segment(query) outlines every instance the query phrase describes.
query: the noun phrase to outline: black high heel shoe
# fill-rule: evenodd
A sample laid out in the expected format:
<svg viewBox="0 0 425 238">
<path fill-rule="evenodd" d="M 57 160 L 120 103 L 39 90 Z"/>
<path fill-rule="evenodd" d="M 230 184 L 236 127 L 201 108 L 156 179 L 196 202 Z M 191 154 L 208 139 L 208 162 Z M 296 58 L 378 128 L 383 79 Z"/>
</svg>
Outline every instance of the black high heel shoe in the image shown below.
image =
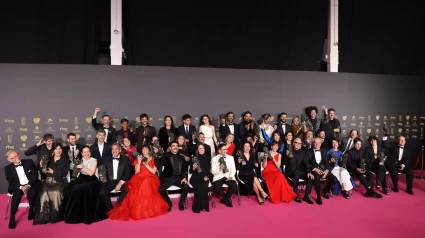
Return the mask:
<svg viewBox="0 0 425 238">
<path fill-rule="evenodd" d="M 264 200 L 268 200 L 269 199 L 269 195 L 268 194 L 265 198 L 264 196 Z M 261 193 L 266 193 L 263 191 L 263 190 L 259 192 Z"/>
<path fill-rule="evenodd" d="M 259 197 L 256 198 L 259 200 L 259 201 L 258 201 L 260 205 L 264 205 L 264 201 Z M 261 200 L 262 201 L 260 201 L 260 200 Z"/>
</svg>

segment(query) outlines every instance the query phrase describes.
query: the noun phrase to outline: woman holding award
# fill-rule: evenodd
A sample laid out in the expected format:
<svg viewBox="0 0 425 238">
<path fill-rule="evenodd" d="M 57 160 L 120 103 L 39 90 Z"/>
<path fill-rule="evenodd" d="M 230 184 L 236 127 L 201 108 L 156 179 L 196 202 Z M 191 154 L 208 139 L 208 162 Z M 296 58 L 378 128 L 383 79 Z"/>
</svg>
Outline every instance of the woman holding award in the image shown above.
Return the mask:
<svg viewBox="0 0 425 238">
<path fill-rule="evenodd" d="M 108 215 L 111 220 L 138 220 L 151 217 L 155 217 L 167 214 L 168 212 L 168 204 L 161 196 L 158 190 L 160 183 L 158 176 L 156 175 L 157 169 L 154 163 L 154 159 L 151 155 L 148 145 L 143 145 L 142 150 L 142 154 L 138 156 L 134 162 L 136 174 L 127 182 L 125 184 L 127 187 L 128 192 L 123 201 L 116 206 L 115 208 L 108 212 Z"/>
<path fill-rule="evenodd" d="M 69 172 L 69 163 L 71 162 L 62 155 L 62 147 L 60 143 L 58 143 L 53 146 L 54 150 L 53 155 L 44 165 L 42 159 L 40 162 L 40 172 L 47 176 L 42 182 L 42 186 L 40 199 L 40 203 L 36 207 L 35 215 L 33 224 L 40 224 L 55 223 L 61 221 L 60 217 L 59 210 L 63 200 L 63 192 L 67 184 L 66 176 Z"/>
<path fill-rule="evenodd" d="M 271 158 L 267 157 L 270 155 L 265 154 L 265 158 L 262 163 L 263 163 L 264 170 L 262 171 L 262 175 L 264 179 L 268 189 L 270 196 L 270 201 L 276 204 L 282 202 L 286 202 L 288 203 L 293 201 L 297 196 L 292 189 L 292 188 L 288 183 L 285 177 L 279 170 L 282 160 L 282 155 L 278 151 L 279 146 L 278 142 L 274 141 L 271 145 L 271 150 L 270 152 Z"/>
<path fill-rule="evenodd" d="M 94 222 L 102 220 L 106 218 L 105 208 L 101 206 L 99 202 L 100 182 L 96 176 L 97 160 L 91 156 L 90 148 L 86 145 L 82 150 L 82 155 L 83 157 L 81 163 L 74 166 L 79 171 L 76 179 L 69 184 L 66 190 L 67 190 L 62 206 L 61 215 L 65 221 L 65 223 L 69 223 L 73 224 L 80 223 L 90 224 Z"/>
<path fill-rule="evenodd" d="M 216 155 L 215 150 L 216 147 L 214 146 L 217 144 L 217 140 L 216 136 L 215 129 L 209 116 L 205 114 L 201 116 L 201 120 L 199 130 L 200 134 L 202 132 L 205 136 L 205 143 L 209 145 L 211 148 L 211 157 L 213 157 Z"/>
<path fill-rule="evenodd" d="M 343 153 L 338 149 L 339 144 L 337 139 L 334 138 L 332 141 L 332 147 L 334 147 L 327 152 L 327 153 L 329 160 L 329 165 L 331 173 L 338 179 L 339 183 L 338 185 L 338 183 L 334 185 L 333 193 L 336 194 L 341 194 L 341 186 L 342 188 L 342 193 L 344 198 L 349 199 L 349 191 L 353 189 L 353 186 L 355 186 L 354 182 L 351 178 L 349 173 L 346 168 L 342 167 L 342 163 L 341 163 Z"/>
<path fill-rule="evenodd" d="M 194 157 L 192 157 L 192 161 L 189 172 L 191 175 L 189 182 L 192 187 L 193 187 L 194 191 L 194 199 L 192 207 L 192 211 L 195 213 L 200 213 L 200 211 L 205 211 L 209 212 L 209 199 L 208 195 L 209 189 L 208 190 L 209 181 L 211 166 L 211 159 L 210 155 L 205 153 L 205 148 L 203 144 L 199 144 L 197 151 Z"/>
</svg>

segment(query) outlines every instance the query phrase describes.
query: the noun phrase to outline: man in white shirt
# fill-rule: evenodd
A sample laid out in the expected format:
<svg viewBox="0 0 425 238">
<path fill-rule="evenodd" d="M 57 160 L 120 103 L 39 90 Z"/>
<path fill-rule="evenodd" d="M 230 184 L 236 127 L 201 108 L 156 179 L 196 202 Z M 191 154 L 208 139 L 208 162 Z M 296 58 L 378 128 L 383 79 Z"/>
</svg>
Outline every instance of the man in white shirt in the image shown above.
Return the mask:
<svg viewBox="0 0 425 238">
<path fill-rule="evenodd" d="M 36 167 L 34 163 L 31 159 L 21 160 L 20 154 L 16 150 L 11 150 L 7 152 L 6 156 L 10 164 L 5 167 L 5 171 L 6 179 L 8 182 L 8 193 L 12 194 L 11 210 L 10 215 L 9 228 L 12 229 L 16 228 L 15 215 L 19 206 L 20 201 L 24 195 L 27 196 L 29 203 L 30 207 L 28 216 L 28 220 L 32 220 L 34 216 L 34 207 L 36 203 L 37 192 L 42 185 L 38 179 L 38 172 Z"/>
<path fill-rule="evenodd" d="M 65 157 L 66 158 L 70 160 L 70 176 L 72 176 L 73 172 L 74 171 L 72 171 L 74 167 L 75 159 L 80 158 L 81 160 L 81 156 L 80 151 L 82 150 L 83 146 L 79 144 L 77 144 L 76 135 L 75 133 L 69 133 L 67 136 L 67 140 L 68 144 L 67 146 L 63 148 L 63 154 Z"/>
<path fill-rule="evenodd" d="M 111 210 L 113 207 L 110 198 L 109 193 L 112 191 L 117 192 L 121 192 L 117 203 L 119 203 L 123 200 L 127 193 L 126 186 L 122 186 L 129 180 L 131 176 L 131 167 L 129 159 L 127 156 L 120 156 L 121 148 L 117 142 L 112 145 L 112 158 L 108 157 L 103 160 L 104 165 L 106 169 L 107 181 L 106 183 L 102 183 L 100 193 L 100 198 L 103 202 L 105 206 L 107 211 Z"/>
<path fill-rule="evenodd" d="M 111 156 L 111 146 L 105 142 L 105 134 L 106 134 L 104 130 L 101 129 L 97 131 L 96 139 L 97 137 L 97 142 L 93 144 L 90 148 L 91 152 L 91 156 L 97 160 L 98 166 L 103 164 L 103 159 Z"/>
<path fill-rule="evenodd" d="M 214 176 L 213 181 L 216 190 L 222 197 L 220 202 L 224 204 L 228 207 L 232 207 L 231 196 L 235 193 L 237 189 L 237 185 L 235 179 L 236 170 L 233 156 L 227 155 L 227 147 L 223 144 L 218 145 L 218 150 L 220 154 L 212 158 L 211 163 L 211 171 Z M 226 184 L 228 187 L 228 191 L 225 193 L 223 190 L 223 184 Z"/>
</svg>

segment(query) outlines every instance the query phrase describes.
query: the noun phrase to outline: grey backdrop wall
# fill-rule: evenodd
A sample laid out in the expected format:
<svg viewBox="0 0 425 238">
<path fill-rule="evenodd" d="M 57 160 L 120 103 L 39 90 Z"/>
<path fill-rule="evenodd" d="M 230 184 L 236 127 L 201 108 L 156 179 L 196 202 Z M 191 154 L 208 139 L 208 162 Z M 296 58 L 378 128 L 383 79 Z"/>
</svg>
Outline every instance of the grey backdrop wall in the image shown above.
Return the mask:
<svg viewBox="0 0 425 238">
<path fill-rule="evenodd" d="M 0 134 L 0 176 L 4 176 L 4 166 L 8 163 L 4 156 L 7 150 L 14 149 L 22 152 L 37 142 L 44 133 L 49 132 L 64 140 L 67 133 L 75 132 L 82 143 L 93 144 L 94 134 L 90 121 L 95 107 L 100 107 L 102 112 L 111 115 L 114 119 L 114 123 L 119 129 L 119 120 L 124 117 L 134 120 L 143 112 L 148 113 L 152 125 L 158 128 L 162 125 L 162 118 L 168 114 L 174 116 L 176 125 L 181 125 L 181 115 L 188 113 L 195 119 L 207 112 L 216 121 L 219 114 L 234 111 L 237 115 L 249 109 L 255 118 L 267 112 L 275 116 L 285 110 L 291 117 L 302 113 L 304 108 L 311 105 L 335 107 L 345 134 L 352 128 L 358 129 L 364 138 L 379 131 L 383 123 L 389 124 L 393 135 L 403 134 L 407 136 L 418 152 L 424 136 L 425 110 L 423 102 L 424 83 L 422 78 L 414 77 L 308 72 L 248 70 L 185 68 L 112 66 L 62 65 L 26 65 L 0 64 L 0 77 L 1 81 L 0 96 L 1 113 Z M 5 179 L 0 179 L 0 193 L 5 193 L 7 185 Z"/>
</svg>

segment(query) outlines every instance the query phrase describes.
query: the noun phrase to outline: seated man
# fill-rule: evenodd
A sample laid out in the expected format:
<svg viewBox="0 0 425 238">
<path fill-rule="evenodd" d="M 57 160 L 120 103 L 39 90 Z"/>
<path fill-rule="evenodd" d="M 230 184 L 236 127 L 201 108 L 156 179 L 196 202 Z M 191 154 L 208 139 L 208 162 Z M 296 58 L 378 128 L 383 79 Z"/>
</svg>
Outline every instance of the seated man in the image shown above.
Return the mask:
<svg viewBox="0 0 425 238">
<path fill-rule="evenodd" d="M 310 198 L 310 195 L 312 187 L 314 176 L 311 172 L 305 151 L 301 149 L 302 143 L 301 138 L 296 138 L 293 143 L 293 150 L 291 155 L 288 150 L 286 153 L 286 161 L 285 173 L 286 177 L 291 179 L 294 192 L 297 194 L 297 198 L 294 201 L 298 203 L 302 202 L 298 196 L 298 184 L 300 178 L 306 181 L 306 185 L 305 194 L 303 200 L 309 204 L 313 204 Z"/>
<path fill-rule="evenodd" d="M 107 182 L 101 184 L 100 197 L 101 200 L 104 204 L 107 212 L 113 208 L 109 194 L 112 191 L 121 192 L 117 203 L 119 203 L 123 200 L 127 193 L 126 186 L 122 186 L 131 178 L 131 168 L 129 158 L 126 156 L 120 156 L 121 148 L 117 142 L 112 145 L 112 158 L 109 157 L 104 159 L 103 163 L 106 169 L 107 178 Z"/>
<path fill-rule="evenodd" d="M 386 168 L 385 168 L 383 159 L 381 155 L 382 153 L 385 157 L 385 154 L 382 147 L 378 146 L 379 139 L 375 136 L 370 136 L 368 140 L 370 144 L 370 146 L 366 148 L 365 153 L 365 157 L 367 165 L 367 170 L 368 170 L 375 173 L 376 175 L 376 189 L 379 190 L 382 183 L 382 192 L 387 195 L 388 193 L 386 177 Z"/>
<path fill-rule="evenodd" d="M 309 166 L 313 168 L 311 173 L 314 175 L 314 180 L 315 188 L 317 195 L 317 202 L 320 206 L 322 203 L 320 191 L 321 189 L 320 185 L 321 179 L 326 179 L 327 183 L 326 187 L 323 190 L 323 196 L 327 199 L 329 199 L 329 194 L 331 190 L 338 180 L 332 173 L 330 173 L 329 163 L 327 155 L 327 151 L 321 147 L 322 143 L 322 138 L 315 138 L 313 142 L 313 148 L 307 151 Z"/>
<path fill-rule="evenodd" d="M 194 140 L 192 143 L 189 148 L 189 154 L 190 156 L 194 156 L 195 155 L 199 145 L 201 144 L 204 145 L 205 149 L 205 154 L 207 155 L 211 155 L 211 147 L 209 145 L 205 144 L 205 136 L 201 131 L 198 135 L 198 142 L 197 144 Z"/>
<path fill-rule="evenodd" d="M 360 182 L 367 190 L 366 197 L 370 197 L 374 196 L 378 198 L 382 198 L 382 196 L 373 190 L 373 186 L 374 176 L 371 172 L 366 170 L 366 161 L 364 157 L 364 151 L 365 150 L 361 149 L 362 141 L 359 137 L 353 140 L 354 145 L 352 149 L 348 150 L 348 155 L 347 162 L 346 166 L 348 171 L 354 176 L 358 178 Z"/>
<path fill-rule="evenodd" d="M 411 163 L 412 159 L 411 158 L 411 154 L 410 147 L 406 146 L 406 142 L 405 137 L 401 136 L 397 137 L 395 142 L 388 140 L 386 134 L 383 138 L 383 142 L 382 144 L 384 148 L 388 149 L 389 153 L 388 154 L 388 158 L 385 162 L 385 166 L 390 174 L 394 187 L 394 192 L 399 192 L 398 185 L 398 173 L 406 174 L 406 192 L 411 195 L 415 195 L 412 189 L 413 185 L 413 171 Z"/>
<path fill-rule="evenodd" d="M 220 202 L 224 204 L 228 207 L 233 207 L 230 197 L 235 193 L 237 189 L 237 185 L 235 179 L 236 170 L 233 156 L 227 155 L 227 148 L 225 144 L 220 144 L 218 147 L 219 155 L 215 156 L 211 159 L 211 171 L 213 175 L 213 182 L 216 190 L 222 197 Z M 226 184 L 228 187 L 228 191 L 225 193 L 223 190 L 223 184 Z"/>
<path fill-rule="evenodd" d="M 12 162 L 5 167 L 5 171 L 6 179 L 8 182 L 8 193 L 13 194 L 11 204 L 11 208 L 9 226 L 10 230 L 16 228 L 15 215 L 18 209 L 21 198 L 25 195 L 28 199 L 30 207 L 28 216 L 28 220 L 32 220 L 34 216 L 34 211 L 37 194 L 37 192 L 42 185 L 38 179 L 38 171 L 34 163 L 31 159 L 21 160 L 20 154 L 14 150 L 9 150 L 6 155 L 9 162 Z"/>
<path fill-rule="evenodd" d="M 171 211 L 172 204 L 170 199 L 167 193 L 168 188 L 173 185 L 178 187 L 182 189 L 179 205 L 179 210 L 182 211 L 184 210 L 184 203 L 186 199 L 188 193 L 189 187 L 187 177 L 188 179 L 188 169 L 189 163 L 185 161 L 184 156 L 178 153 L 179 149 L 179 145 L 177 141 L 170 142 L 171 151 L 166 153 L 160 158 L 158 170 L 162 171 L 160 174 L 160 183 L 159 192 L 163 198 L 169 205 L 169 211 Z"/>
</svg>

